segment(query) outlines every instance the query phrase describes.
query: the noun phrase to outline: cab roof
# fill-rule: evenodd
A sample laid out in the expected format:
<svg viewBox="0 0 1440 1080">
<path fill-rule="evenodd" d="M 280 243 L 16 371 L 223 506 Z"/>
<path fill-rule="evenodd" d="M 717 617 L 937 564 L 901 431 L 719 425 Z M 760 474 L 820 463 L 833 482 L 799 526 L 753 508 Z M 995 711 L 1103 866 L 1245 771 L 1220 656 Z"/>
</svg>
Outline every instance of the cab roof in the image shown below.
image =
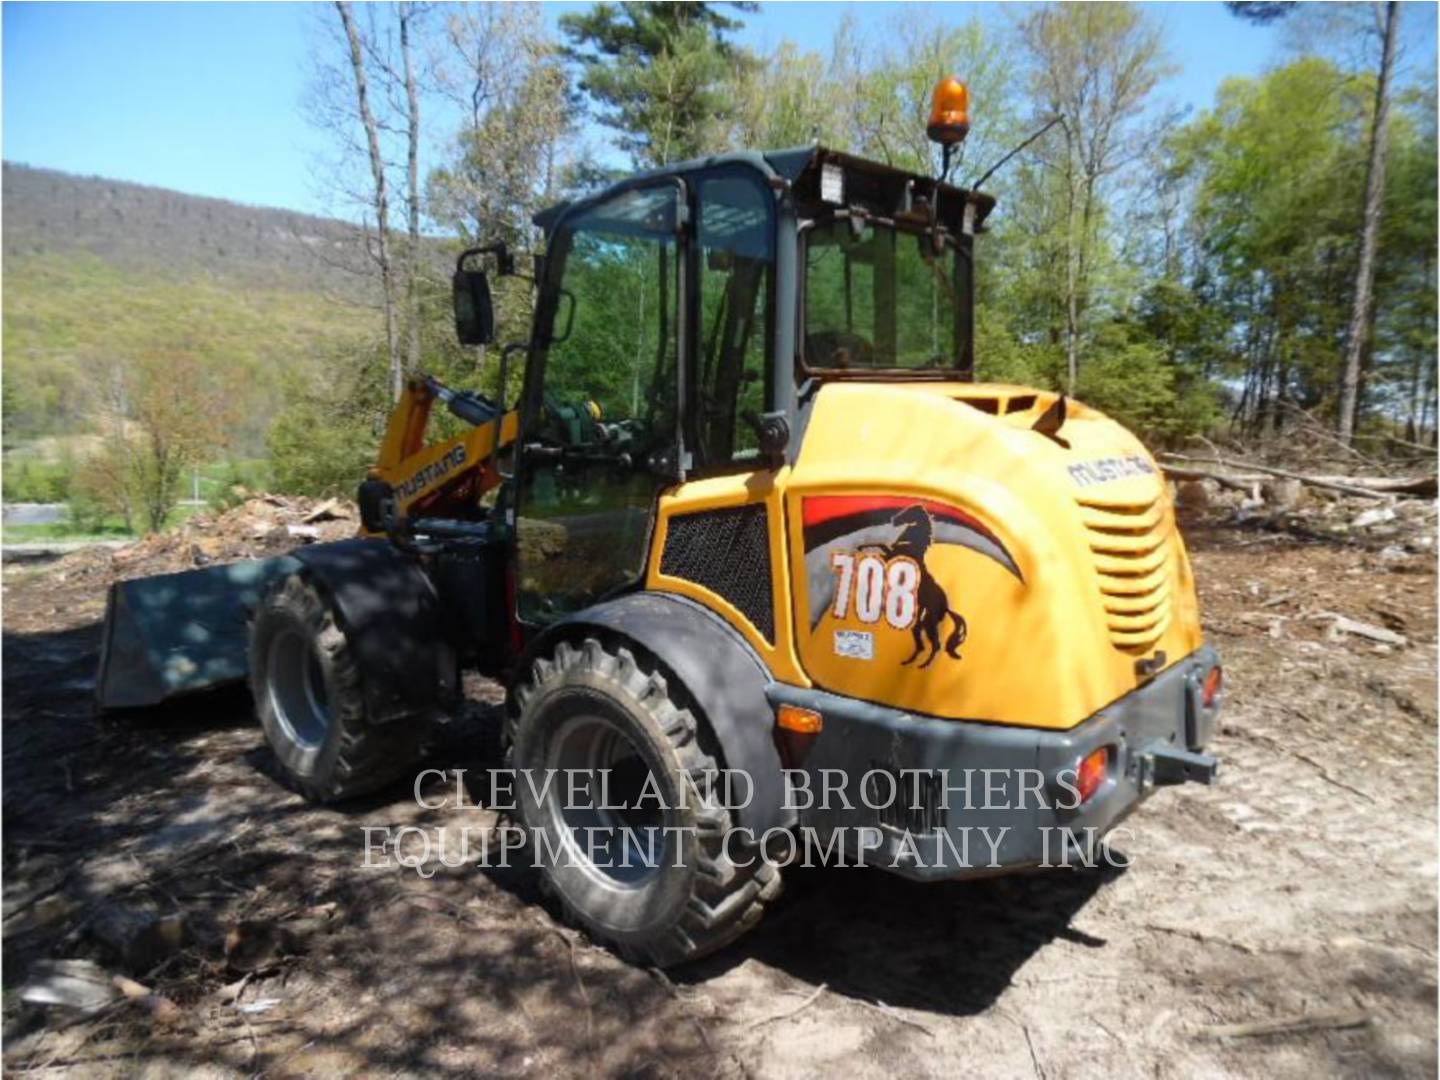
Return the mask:
<svg viewBox="0 0 1440 1080">
<path fill-rule="evenodd" d="M 977 231 L 996 204 L 993 196 L 937 182 L 934 178 L 815 145 L 771 151 L 737 151 L 675 163 L 627 177 L 588 197 L 553 204 L 534 215 L 533 222 L 548 232 L 570 209 L 599 202 L 630 189 L 670 177 L 683 177 L 736 163 L 753 168 L 768 179 L 789 189 L 804 211 L 819 212 L 840 208 L 821 200 L 820 179 L 824 165 L 837 165 L 844 171 L 844 207 L 857 207 L 876 216 L 896 218 L 920 214 L 933 196 L 938 200 L 937 218 L 950 230 L 960 232 L 962 213 L 967 202 L 975 206 L 973 226 Z"/>
</svg>

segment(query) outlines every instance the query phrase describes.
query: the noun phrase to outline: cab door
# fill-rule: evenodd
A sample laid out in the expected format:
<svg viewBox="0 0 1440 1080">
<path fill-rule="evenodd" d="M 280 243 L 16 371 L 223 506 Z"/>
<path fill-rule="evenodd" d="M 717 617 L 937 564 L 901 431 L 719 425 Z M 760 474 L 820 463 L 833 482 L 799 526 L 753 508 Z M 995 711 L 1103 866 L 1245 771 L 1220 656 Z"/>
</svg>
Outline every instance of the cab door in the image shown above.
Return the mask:
<svg viewBox="0 0 1440 1080">
<path fill-rule="evenodd" d="M 680 415 L 684 341 L 686 190 L 678 179 L 631 189 L 567 215 L 550 239 L 540 336 L 527 374 L 516 485 L 517 613 L 520 622 L 537 627 L 597 602 L 638 582 L 643 574 L 659 493 L 680 479 L 683 456 Z"/>
</svg>

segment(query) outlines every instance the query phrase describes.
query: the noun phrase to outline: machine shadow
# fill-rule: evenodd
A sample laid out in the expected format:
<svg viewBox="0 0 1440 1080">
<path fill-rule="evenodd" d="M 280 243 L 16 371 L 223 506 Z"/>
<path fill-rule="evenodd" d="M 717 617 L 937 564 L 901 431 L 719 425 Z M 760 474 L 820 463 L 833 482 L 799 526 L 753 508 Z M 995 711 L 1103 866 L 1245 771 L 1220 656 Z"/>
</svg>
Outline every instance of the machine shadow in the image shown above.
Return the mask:
<svg viewBox="0 0 1440 1080">
<path fill-rule="evenodd" d="M 754 931 L 730 949 L 676 973 L 677 981 L 703 982 L 752 957 L 805 983 L 854 999 L 957 1016 L 977 1014 L 991 1007 L 1015 981 L 1016 975 L 1037 952 L 1057 938 L 1101 949 L 1108 943 L 1073 928 L 1072 921 L 1101 888 L 1124 872 L 1119 868 L 1097 867 L 1088 869 L 1051 869 L 977 880 L 918 883 L 876 869 L 804 868 L 787 871 L 787 894 Z"/>
</svg>

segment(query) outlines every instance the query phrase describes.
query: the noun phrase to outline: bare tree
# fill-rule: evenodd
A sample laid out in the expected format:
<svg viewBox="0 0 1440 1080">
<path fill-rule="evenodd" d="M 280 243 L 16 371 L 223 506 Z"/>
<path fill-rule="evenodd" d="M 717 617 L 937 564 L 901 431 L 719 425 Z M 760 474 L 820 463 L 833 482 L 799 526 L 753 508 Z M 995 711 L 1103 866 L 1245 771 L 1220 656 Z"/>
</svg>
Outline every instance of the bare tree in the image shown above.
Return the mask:
<svg viewBox="0 0 1440 1080">
<path fill-rule="evenodd" d="M 399 36 L 406 104 L 408 238 L 406 284 L 407 316 L 407 366 L 410 371 L 418 370 L 420 365 L 421 337 L 418 285 L 420 272 L 421 240 L 420 230 L 421 202 L 419 174 L 420 102 L 413 60 L 412 25 L 418 11 L 413 3 L 403 2 L 398 5 Z"/>
<path fill-rule="evenodd" d="M 1338 432 L 1341 443 L 1349 446 L 1353 439 L 1358 408 L 1362 358 L 1369 335 L 1376 257 L 1384 200 L 1390 84 L 1394 62 L 1399 8 L 1398 0 L 1389 0 L 1383 8 L 1383 26 L 1380 6 L 1376 4 L 1377 29 L 1381 33 L 1383 42 L 1377 80 L 1371 130 L 1359 258 L 1356 273 L 1352 311 L 1346 338 L 1346 353 L 1340 389 Z"/>
<path fill-rule="evenodd" d="M 501 241 L 521 250 L 537 246 L 542 236 L 531 220 L 536 210 L 552 201 L 571 147 L 574 111 L 567 100 L 568 82 L 561 53 L 546 31 L 543 15 L 537 4 L 458 4 L 445 7 L 444 33 L 432 37 L 437 50 L 431 61 L 438 90 L 465 119 L 446 147 L 441 164 L 429 174 L 427 188 L 429 211 L 436 223 L 474 243 Z M 524 336 L 532 314 L 533 292 L 517 279 L 499 279 L 495 284 L 502 336 Z M 476 360 L 482 370 L 486 367 L 487 350 L 481 346 Z"/>
<path fill-rule="evenodd" d="M 1078 351 L 1099 213 L 1098 193 L 1101 181 L 1134 160 L 1143 147 L 1133 122 L 1165 70 L 1160 33 L 1137 8 L 1118 4 L 1058 4 L 1034 11 L 1020 27 L 1031 58 L 1032 94 L 1048 114 L 1060 117 L 1059 133 L 1060 159 L 1049 163 L 1061 173 L 1065 200 L 1066 259 L 1064 284 L 1068 389 L 1073 389 L 1078 377 Z"/>
<path fill-rule="evenodd" d="M 504 239 L 513 245 L 537 240 L 529 220 L 537 205 L 552 196 L 558 151 L 571 126 L 571 112 L 566 103 L 567 81 L 560 52 L 546 34 L 540 9 L 532 4 L 470 5 L 448 9 L 444 51 L 436 62 L 440 90 L 469 115 L 453 141 L 447 159 L 430 177 L 431 209 L 437 218 L 480 240 Z"/>
<path fill-rule="evenodd" d="M 378 121 L 371 105 L 365 65 L 365 52 L 348 0 L 335 0 L 335 5 L 345 32 L 354 79 L 357 110 L 366 136 L 373 187 L 373 207 L 376 223 L 376 238 L 374 256 L 381 274 L 387 348 L 392 394 L 397 401 L 403 388 L 403 367 L 398 349 L 396 326 L 396 290 L 389 241 L 388 185 L 384 158 L 381 151 Z"/>
</svg>

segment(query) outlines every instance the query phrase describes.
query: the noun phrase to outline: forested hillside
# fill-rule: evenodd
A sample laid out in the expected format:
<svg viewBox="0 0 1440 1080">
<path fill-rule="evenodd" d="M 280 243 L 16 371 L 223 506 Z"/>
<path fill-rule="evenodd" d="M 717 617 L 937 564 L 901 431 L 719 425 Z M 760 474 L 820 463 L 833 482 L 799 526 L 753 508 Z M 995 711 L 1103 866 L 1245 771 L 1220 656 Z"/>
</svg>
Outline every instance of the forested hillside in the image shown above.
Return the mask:
<svg viewBox="0 0 1440 1080">
<path fill-rule="evenodd" d="M 272 287 L 284 284 L 354 293 L 354 275 L 342 269 L 353 256 L 357 230 L 343 223 L 279 209 L 255 207 L 109 179 L 79 176 L 7 162 L 3 165 L 4 251 L 7 269 L 30 257 L 88 254 L 117 269 L 187 280 L 208 277 L 234 285 L 244 284 Z"/>
<path fill-rule="evenodd" d="M 7 448 L 38 437 L 95 434 L 116 368 L 152 355 L 193 356 L 206 368 L 225 373 L 242 396 L 233 440 L 237 453 L 262 449 L 267 419 L 280 404 L 278 390 L 284 369 L 305 365 L 353 327 L 361 280 L 342 267 L 353 261 L 357 232 L 342 223 L 107 180 L 4 164 L 4 238 L 5 432 Z"/>
</svg>

